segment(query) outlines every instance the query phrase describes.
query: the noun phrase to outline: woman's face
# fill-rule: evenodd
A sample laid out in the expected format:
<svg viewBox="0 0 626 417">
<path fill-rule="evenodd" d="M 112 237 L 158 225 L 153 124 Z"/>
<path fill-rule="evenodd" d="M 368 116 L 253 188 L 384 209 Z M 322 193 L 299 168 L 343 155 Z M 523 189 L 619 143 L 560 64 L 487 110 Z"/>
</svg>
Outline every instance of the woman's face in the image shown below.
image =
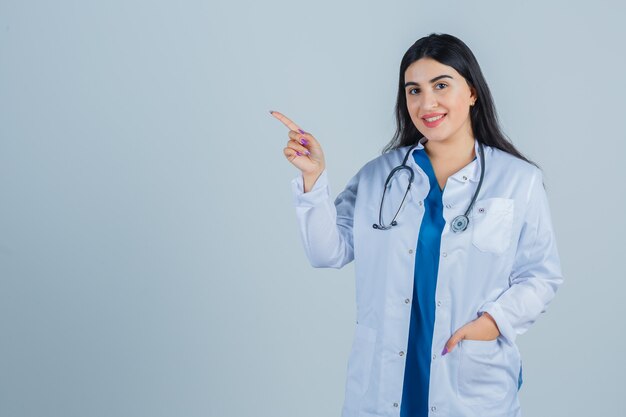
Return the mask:
<svg viewBox="0 0 626 417">
<path fill-rule="evenodd" d="M 431 58 L 421 58 L 410 65 L 405 72 L 405 92 L 408 111 L 412 121 L 416 127 L 429 141 L 440 142 L 455 142 L 473 139 L 473 135 L 469 113 L 470 106 L 476 99 L 474 90 L 470 88 L 465 79 L 453 68 L 443 64 Z"/>
</svg>

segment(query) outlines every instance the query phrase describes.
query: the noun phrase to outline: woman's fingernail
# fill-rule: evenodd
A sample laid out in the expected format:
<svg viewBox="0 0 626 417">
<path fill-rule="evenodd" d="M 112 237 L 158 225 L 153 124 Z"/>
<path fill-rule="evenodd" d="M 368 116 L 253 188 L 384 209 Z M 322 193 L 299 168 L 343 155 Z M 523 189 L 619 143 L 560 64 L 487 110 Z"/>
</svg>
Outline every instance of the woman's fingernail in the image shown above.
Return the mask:
<svg viewBox="0 0 626 417">
<path fill-rule="evenodd" d="M 296 151 L 296 154 L 299 156 L 303 155 L 298 151 Z"/>
<path fill-rule="evenodd" d="M 444 348 L 441 355 L 443 356 L 448 353 L 447 347 L 444 347 Z"/>
<path fill-rule="evenodd" d="M 304 134 L 306 132 L 302 130 L 303 129 L 298 129 L 300 133 Z"/>
<path fill-rule="evenodd" d="M 308 140 L 306 138 L 302 137 L 300 138 L 300 142 L 302 145 L 306 145 L 308 144 Z"/>
<path fill-rule="evenodd" d="M 306 150 L 305 153 L 305 155 L 310 155 L 310 151 Z"/>
</svg>

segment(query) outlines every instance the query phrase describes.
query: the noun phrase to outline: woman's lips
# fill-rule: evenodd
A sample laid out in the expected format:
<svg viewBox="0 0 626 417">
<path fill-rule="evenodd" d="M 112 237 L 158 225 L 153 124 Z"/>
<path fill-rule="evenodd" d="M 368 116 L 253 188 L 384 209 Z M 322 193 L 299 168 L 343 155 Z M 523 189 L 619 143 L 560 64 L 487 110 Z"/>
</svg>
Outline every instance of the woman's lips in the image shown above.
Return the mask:
<svg viewBox="0 0 626 417">
<path fill-rule="evenodd" d="M 422 119 L 427 128 L 432 128 L 437 127 L 444 119 L 446 115 L 446 114 L 427 118 L 433 121 L 430 121 L 425 118 Z"/>
</svg>

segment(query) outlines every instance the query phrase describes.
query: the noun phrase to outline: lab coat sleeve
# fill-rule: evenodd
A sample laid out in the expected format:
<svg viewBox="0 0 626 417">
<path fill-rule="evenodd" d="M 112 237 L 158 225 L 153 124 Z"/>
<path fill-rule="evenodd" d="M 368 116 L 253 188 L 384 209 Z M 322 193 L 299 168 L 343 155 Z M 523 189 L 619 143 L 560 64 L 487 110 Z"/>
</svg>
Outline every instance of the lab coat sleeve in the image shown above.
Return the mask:
<svg viewBox="0 0 626 417">
<path fill-rule="evenodd" d="M 480 308 L 478 313 L 487 312 L 494 318 L 502 336 L 513 344 L 517 335 L 525 333 L 528 329 L 547 308 L 563 281 L 559 257 L 546 193 L 543 183 L 543 176 L 540 170 L 536 168 L 529 188 L 527 208 L 523 222 L 512 270 L 509 278 L 510 286 L 494 301 L 489 301 Z"/>
<path fill-rule="evenodd" d="M 340 268 L 354 259 L 353 236 L 353 217 L 358 181 L 356 175 L 350 180 L 346 187 L 337 197 L 333 203 L 331 199 L 330 187 L 328 181 L 328 175 L 325 169 L 309 192 L 303 193 L 303 179 L 301 174 L 292 180 L 293 201 L 296 211 L 300 234 L 308 260 L 312 266 L 317 268 L 321 267 Z"/>
</svg>

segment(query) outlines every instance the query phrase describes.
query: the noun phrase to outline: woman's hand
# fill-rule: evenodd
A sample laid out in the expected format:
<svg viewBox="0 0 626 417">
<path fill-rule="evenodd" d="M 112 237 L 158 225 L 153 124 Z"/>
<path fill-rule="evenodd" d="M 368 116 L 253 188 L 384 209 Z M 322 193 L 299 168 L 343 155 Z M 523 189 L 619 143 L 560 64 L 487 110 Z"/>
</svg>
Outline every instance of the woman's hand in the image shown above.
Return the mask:
<svg viewBox="0 0 626 417">
<path fill-rule="evenodd" d="M 452 350 L 456 346 L 458 342 L 464 339 L 475 340 L 484 340 L 484 341 L 496 339 L 500 334 L 498 327 L 493 317 L 486 312 L 482 312 L 484 313 L 476 319 L 466 324 L 455 332 L 447 342 L 442 353 L 444 355 Z"/>
<path fill-rule="evenodd" d="M 289 140 L 283 152 L 287 159 L 302 172 L 304 183 L 304 192 L 310 191 L 318 177 L 325 170 L 325 163 L 323 151 L 318 141 L 309 133 L 305 132 L 297 125 L 285 116 L 275 110 L 269 112 L 291 130 L 288 132 Z"/>
</svg>

